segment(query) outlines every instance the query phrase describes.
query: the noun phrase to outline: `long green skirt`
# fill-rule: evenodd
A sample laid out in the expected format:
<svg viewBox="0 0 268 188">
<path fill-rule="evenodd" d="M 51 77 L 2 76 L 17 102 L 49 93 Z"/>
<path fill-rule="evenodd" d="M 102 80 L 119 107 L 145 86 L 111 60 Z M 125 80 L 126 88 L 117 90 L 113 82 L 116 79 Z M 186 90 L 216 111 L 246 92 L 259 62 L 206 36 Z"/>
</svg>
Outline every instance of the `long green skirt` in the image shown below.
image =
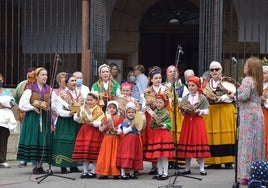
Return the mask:
<svg viewBox="0 0 268 188">
<path fill-rule="evenodd" d="M 79 166 L 80 163 L 76 163 L 72 162 L 72 156 L 74 148 L 74 146 L 77 134 L 80 128 L 80 124 L 74 121 L 72 117 L 58 117 L 56 125 L 55 133 L 53 137 L 53 158 L 52 163 L 54 166 L 63 167 L 70 167 Z"/>
<path fill-rule="evenodd" d="M 43 111 L 39 114 L 38 114 L 34 111 L 30 111 L 26 112 L 25 117 L 22 123 L 19 143 L 17 155 L 17 160 L 25 161 L 30 162 L 41 162 L 41 163 L 45 162 L 49 163 L 50 156 L 49 154 L 51 150 L 49 146 L 50 146 L 50 141 L 51 135 L 50 128 L 50 124 L 47 125 L 47 112 Z"/>
</svg>

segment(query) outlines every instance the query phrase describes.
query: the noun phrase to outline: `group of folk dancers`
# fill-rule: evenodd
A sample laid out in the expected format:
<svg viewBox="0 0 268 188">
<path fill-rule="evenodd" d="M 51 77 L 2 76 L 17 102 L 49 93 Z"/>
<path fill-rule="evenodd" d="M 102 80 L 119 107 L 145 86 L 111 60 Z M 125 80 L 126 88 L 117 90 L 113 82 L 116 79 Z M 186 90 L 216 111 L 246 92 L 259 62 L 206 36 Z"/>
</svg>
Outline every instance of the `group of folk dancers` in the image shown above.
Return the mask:
<svg viewBox="0 0 268 188">
<path fill-rule="evenodd" d="M 53 166 L 61 167 L 61 173 L 67 173 L 67 168 L 70 168 L 70 172 L 78 172 L 78 166 L 83 166 L 83 172 L 80 178 L 92 178 L 107 179 L 110 175 L 115 179 L 138 179 L 136 171 L 143 170 L 143 161 L 151 161 L 156 172 L 152 179 L 165 180 L 169 178 L 168 170 L 170 161 L 177 161 L 177 159 L 185 159 L 185 168 L 182 174 L 191 174 L 190 166 L 192 157 L 198 159 L 200 175 L 207 175 L 204 164 L 214 167 L 223 164 L 229 169 L 234 162 L 235 156 L 234 149 L 236 124 L 235 107 L 230 96 L 219 89 L 222 68 L 219 62 L 212 62 L 210 66 L 211 77 L 207 80 L 206 85 L 202 85 L 199 77 L 191 76 L 185 86 L 179 78 L 179 70 L 174 66 L 168 67 L 166 73 L 166 82 L 162 83 L 162 73 L 160 67 L 153 67 L 148 74 L 149 83 L 145 89 L 140 91 L 138 98 L 131 97 L 134 89 L 140 90 L 138 83 L 124 82 L 121 85 L 110 77 L 110 67 L 105 64 L 100 66 L 98 70 L 100 79 L 92 85 L 91 90 L 85 96 L 77 86 L 77 77 L 73 74 L 60 72 L 57 76 L 58 89 L 53 89 L 46 83 L 48 77 L 46 69 L 42 67 L 35 69 L 31 74 L 32 80 L 23 93 L 19 102 L 19 109 L 25 113 L 21 127 L 21 133 L 18 150 L 17 159 L 23 161 L 31 162 L 34 166 L 33 173 L 38 174 L 45 173 L 41 163 L 51 162 Z M 139 128 L 135 119 L 137 113 L 141 114 L 143 126 Z M 203 90 L 215 93 L 213 97 L 203 94 Z M 52 122 L 48 117 L 50 110 Z M 137 82 L 139 75 L 135 74 Z M 142 76 L 147 78 L 142 72 Z"/>
</svg>

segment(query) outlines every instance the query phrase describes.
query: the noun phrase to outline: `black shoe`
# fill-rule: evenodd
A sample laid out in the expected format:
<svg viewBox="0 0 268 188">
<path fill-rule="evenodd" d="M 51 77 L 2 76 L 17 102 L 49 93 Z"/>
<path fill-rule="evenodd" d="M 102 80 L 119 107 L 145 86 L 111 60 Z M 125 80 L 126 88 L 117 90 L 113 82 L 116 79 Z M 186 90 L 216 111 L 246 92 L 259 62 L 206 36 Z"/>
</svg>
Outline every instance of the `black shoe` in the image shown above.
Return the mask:
<svg viewBox="0 0 268 188">
<path fill-rule="evenodd" d="M 167 175 L 163 175 L 159 176 L 158 180 L 166 180 L 170 177 Z"/>
<path fill-rule="evenodd" d="M 80 172 L 78 168 L 79 167 L 70 167 L 70 171 L 71 173 L 75 173 Z"/>
<path fill-rule="evenodd" d="M 153 175 L 152 179 L 157 179 L 155 180 L 160 179 L 158 178 L 162 175 L 159 174 L 154 176 Z"/>
<path fill-rule="evenodd" d="M 225 165 L 225 169 L 233 169 L 233 167 L 231 163 L 226 163 Z"/>
<path fill-rule="evenodd" d="M 131 179 L 138 179 L 138 177 L 134 174 L 132 174 L 128 177 Z"/>
<path fill-rule="evenodd" d="M 153 167 L 149 172 L 149 173 L 147 174 L 152 175 L 158 174 L 157 169 L 156 167 Z"/>
<path fill-rule="evenodd" d="M 103 180 L 108 179 L 108 176 L 100 176 L 97 178 Z"/>
<path fill-rule="evenodd" d="M 137 176 L 141 175 L 140 174 L 140 172 L 136 170 L 135 172 L 134 170 L 134 174 Z"/>
<path fill-rule="evenodd" d="M 61 167 L 61 174 L 67 174 L 68 172 L 66 167 Z"/>
<path fill-rule="evenodd" d="M 32 171 L 33 174 L 40 174 L 38 172 L 38 168 L 36 167 L 34 167 Z"/>
<path fill-rule="evenodd" d="M 221 169 L 221 164 L 213 164 L 208 166 L 207 165 L 207 169 Z"/>
<path fill-rule="evenodd" d="M 97 177 L 96 174 L 90 173 L 89 172 L 89 177 L 92 178 L 96 178 Z"/>
<path fill-rule="evenodd" d="M 188 171 L 184 170 L 184 171 L 180 173 L 183 175 L 187 175 L 191 174 L 191 171 L 189 169 Z"/>
<path fill-rule="evenodd" d="M 168 169 L 175 169 L 174 166 L 175 163 L 173 161 L 169 161 L 168 164 Z"/>
<path fill-rule="evenodd" d="M 203 171 L 202 172 L 201 170 L 200 175 L 205 176 L 207 175 L 207 172 Z"/>
<path fill-rule="evenodd" d="M 42 167 L 34 167 L 34 169 L 32 171 L 33 174 L 45 174 L 46 173 Z"/>
<path fill-rule="evenodd" d="M 22 168 L 27 166 L 27 162 L 23 161 L 18 165 L 18 168 Z"/>
<path fill-rule="evenodd" d="M 120 177 L 118 176 L 113 176 L 113 179 L 116 180 L 120 179 Z"/>
<path fill-rule="evenodd" d="M 79 177 L 82 179 L 89 179 L 90 177 L 88 173 L 84 173 Z"/>
<path fill-rule="evenodd" d="M 124 180 L 128 180 L 129 178 L 129 176 L 125 175 L 121 176 L 121 179 Z"/>
<path fill-rule="evenodd" d="M 171 169 L 180 169 L 180 167 L 179 163 L 171 161 L 169 161 L 169 162 L 168 166 L 169 164 L 168 168 Z"/>
<path fill-rule="evenodd" d="M 38 170 L 39 174 L 46 174 L 45 169 L 44 171 L 43 167 L 39 167 Z"/>
</svg>

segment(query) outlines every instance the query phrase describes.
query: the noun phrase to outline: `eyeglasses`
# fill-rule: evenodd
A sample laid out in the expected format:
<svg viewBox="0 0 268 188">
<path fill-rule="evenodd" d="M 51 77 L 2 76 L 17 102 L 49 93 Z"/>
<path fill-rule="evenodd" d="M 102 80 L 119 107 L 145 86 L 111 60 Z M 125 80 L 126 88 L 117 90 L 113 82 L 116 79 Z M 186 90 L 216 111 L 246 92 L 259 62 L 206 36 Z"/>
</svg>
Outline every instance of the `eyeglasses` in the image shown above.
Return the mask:
<svg viewBox="0 0 268 188">
<path fill-rule="evenodd" d="M 220 68 L 215 68 L 213 69 L 214 68 L 210 69 L 211 72 L 216 71 L 216 72 L 220 70 Z"/>
</svg>

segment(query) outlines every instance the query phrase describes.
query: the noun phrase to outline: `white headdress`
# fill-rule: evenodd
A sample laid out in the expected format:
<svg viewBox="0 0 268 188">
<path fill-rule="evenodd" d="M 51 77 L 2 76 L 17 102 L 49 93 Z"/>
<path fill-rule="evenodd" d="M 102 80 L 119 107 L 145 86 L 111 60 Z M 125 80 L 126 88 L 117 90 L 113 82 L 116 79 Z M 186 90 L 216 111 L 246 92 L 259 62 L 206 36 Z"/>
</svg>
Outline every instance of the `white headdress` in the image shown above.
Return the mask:
<svg viewBox="0 0 268 188">
<path fill-rule="evenodd" d="M 110 66 L 106 64 L 102 64 L 98 69 L 98 73 L 100 74 L 102 68 L 107 67 L 110 71 Z"/>
<path fill-rule="evenodd" d="M 129 109 L 134 109 L 136 112 L 136 106 L 133 102 L 129 102 L 126 104 L 125 111 L 127 111 Z"/>
</svg>

